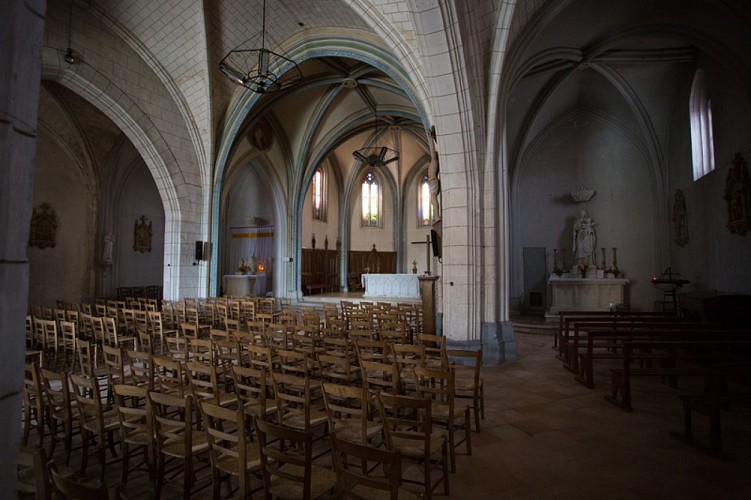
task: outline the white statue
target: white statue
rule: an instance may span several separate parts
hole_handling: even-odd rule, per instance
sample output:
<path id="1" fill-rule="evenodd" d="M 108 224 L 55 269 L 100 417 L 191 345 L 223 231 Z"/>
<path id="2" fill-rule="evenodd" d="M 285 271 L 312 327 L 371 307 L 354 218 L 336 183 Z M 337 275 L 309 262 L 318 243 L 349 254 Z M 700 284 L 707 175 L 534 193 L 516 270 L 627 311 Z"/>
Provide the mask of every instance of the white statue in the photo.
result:
<path id="1" fill-rule="evenodd" d="M 103 241 L 103 248 L 102 257 L 104 262 L 113 262 L 114 242 L 114 235 L 110 232 L 104 236 Z"/>
<path id="2" fill-rule="evenodd" d="M 586 211 L 581 211 L 580 217 L 574 225 L 573 232 L 573 252 L 576 265 L 580 265 L 595 266 L 596 234 L 593 221 L 588 216 Z"/>

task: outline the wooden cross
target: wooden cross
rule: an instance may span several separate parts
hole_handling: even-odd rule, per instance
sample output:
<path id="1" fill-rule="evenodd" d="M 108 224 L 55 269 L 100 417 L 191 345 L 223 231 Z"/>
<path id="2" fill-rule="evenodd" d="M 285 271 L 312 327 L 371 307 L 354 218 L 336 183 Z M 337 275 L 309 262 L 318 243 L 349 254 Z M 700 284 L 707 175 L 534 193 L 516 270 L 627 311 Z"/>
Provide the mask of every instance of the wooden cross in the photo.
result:
<path id="1" fill-rule="evenodd" d="M 430 267 L 431 261 L 430 257 L 431 247 L 431 238 L 429 233 L 426 237 L 426 241 L 421 241 L 411 242 L 411 244 L 426 244 L 426 264 L 427 266 L 426 275 L 431 275 Z"/>

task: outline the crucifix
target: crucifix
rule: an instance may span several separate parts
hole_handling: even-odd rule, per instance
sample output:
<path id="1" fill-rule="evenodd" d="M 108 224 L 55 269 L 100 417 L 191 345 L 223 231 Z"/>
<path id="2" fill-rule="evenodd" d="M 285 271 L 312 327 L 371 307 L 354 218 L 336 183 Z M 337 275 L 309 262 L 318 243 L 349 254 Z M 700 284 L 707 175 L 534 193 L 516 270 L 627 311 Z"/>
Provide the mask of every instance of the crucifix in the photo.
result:
<path id="1" fill-rule="evenodd" d="M 431 248 L 431 238 L 429 233 L 426 237 L 426 241 L 419 241 L 411 242 L 411 244 L 426 244 L 426 263 L 427 269 L 425 273 L 427 275 L 432 275 L 430 270 L 431 266 L 431 260 L 430 256 Z"/>

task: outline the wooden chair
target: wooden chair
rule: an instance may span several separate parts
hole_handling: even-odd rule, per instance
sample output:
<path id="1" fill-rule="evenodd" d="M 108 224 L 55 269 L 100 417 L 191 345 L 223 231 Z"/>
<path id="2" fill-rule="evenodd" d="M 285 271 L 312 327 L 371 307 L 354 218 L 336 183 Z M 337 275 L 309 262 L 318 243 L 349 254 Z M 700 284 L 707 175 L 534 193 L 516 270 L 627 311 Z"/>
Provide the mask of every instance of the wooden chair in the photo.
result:
<path id="1" fill-rule="evenodd" d="M 134 385 L 146 387 L 150 390 L 153 390 L 154 376 L 152 355 L 148 353 L 132 350 L 127 350 L 126 357 L 130 372 L 130 376 Z"/>
<path id="2" fill-rule="evenodd" d="M 187 500 L 191 498 L 191 491 L 196 483 L 194 459 L 208 459 L 208 438 L 205 432 L 194 429 L 195 417 L 196 410 L 193 397 L 189 394 L 182 398 L 172 395 L 150 391 L 148 399 L 155 437 L 155 491 L 156 499 L 160 498 L 161 493 L 166 477 L 168 462 L 182 468 L 183 499 Z"/>
<path id="3" fill-rule="evenodd" d="M 118 384 L 113 386 L 116 407 L 119 420 L 121 455 L 122 461 L 121 480 L 122 488 L 126 489 L 129 474 L 131 457 L 136 450 L 142 452 L 144 457 L 143 463 L 149 476 L 150 483 L 153 483 L 154 460 L 152 419 L 147 402 L 148 394 L 148 388 Z"/>
<path id="4" fill-rule="evenodd" d="M 45 347 L 45 339 L 43 323 L 43 318 L 36 316 L 32 316 L 32 323 L 33 335 L 32 333 L 33 343 L 34 347 L 42 351 L 46 356 Z"/>
<path id="5" fill-rule="evenodd" d="M 265 345 L 275 350 L 282 349 L 289 349 L 293 348 L 292 335 L 291 328 L 287 325 L 276 323 L 269 323 L 264 334 Z"/>
<path id="6" fill-rule="evenodd" d="M 38 440 L 38 446 L 43 447 L 44 443 L 45 429 L 48 420 L 46 400 L 40 374 L 40 369 L 35 363 L 26 363 L 24 370 L 23 401 L 23 408 L 24 422 L 22 444 L 28 446 L 30 434 L 32 427 L 36 429 Z"/>
<path id="7" fill-rule="evenodd" d="M 449 452 L 451 464 L 451 472 L 456 472 L 455 457 L 455 448 L 463 442 L 466 443 L 467 454 L 471 456 L 470 408 L 468 404 L 456 404 L 455 399 L 455 375 L 453 371 L 419 367 L 414 369 L 417 395 L 419 397 L 431 400 L 432 404 L 431 414 L 434 423 L 444 426 L 447 431 L 449 442 Z M 464 430 L 464 437 L 462 441 L 456 442 L 455 431 L 458 427 Z"/>
<path id="8" fill-rule="evenodd" d="M 152 360 L 154 372 L 154 391 L 166 394 L 174 395 L 180 397 L 184 397 L 186 380 L 183 363 L 172 358 L 164 356 L 153 356 Z"/>
<path id="9" fill-rule="evenodd" d="M 154 354 L 161 355 L 166 352 L 165 338 L 177 336 L 177 330 L 175 329 L 168 328 L 164 319 L 164 313 L 157 311 L 149 311 L 148 313 L 152 336 Z"/>
<path id="10" fill-rule="evenodd" d="M 115 496 L 110 494 L 110 491 L 104 483 L 95 484 L 75 479 L 59 472 L 57 466 L 54 462 L 50 462 L 47 466 L 53 487 L 57 498 L 61 498 L 65 500 L 78 500 L 82 499 L 91 500 L 109 500 Z"/>
<path id="11" fill-rule="evenodd" d="M 104 339 L 106 344 L 117 346 L 125 349 L 138 350 L 138 330 L 134 335 L 122 334 L 118 331 L 117 323 L 113 317 L 103 317 L 101 319 L 104 330 Z M 148 353 L 148 346 L 140 348 Z"/>
<path id="12" fill-rule="evenodd" d="M 444 495 L 449 495 L 448 461 L 448 443 L 444 434 L 433 433 L 433 426 L 431 409 L 432 405 L 430 400 L 416 397 L 393 395 L 382 392 L 377 397 L 380 414 L 386 437 L 387 448 L 392 451 L 399 451 L 403 458 L 413 460 L 422 466 L 424 473 L 421 481 L 404 477 L 403 481 L 416 482 L 423 486 L 425 498 L 429 500 L 435 488 L 439 483 L 443 482 Z M 432 471 L 437 468 L 442 470 L 441 478 L 433 483 L 432 476 Z"/>
<path id="13" fill-rule="evenodd" d="M 360 339 L 356 339 L 354 343 L 357 356 L 359 362 L 365 361 L 374 361 L 383 362 L 387 361 L 390 351 L 390 347 L 384 342 L 380 340 Z"/>
<path id="14" fill-rule="evenodd" d="M 52 366 L 57 366 L 58 358 L 60 350 L 59 334 L 56 320 L 39 320 L 42 330 L 42 334 L 44 341 L 44 347 L 45 357 L 52 358 Z"/>
<path id="15" fill-rule="evenodd" d="M 330 494 L 337 484 L 336 474 L 331 470 L 313 463 L 313 437 L 311 432 L 291 428 L 258 419 L 254 419 L 259 440 L 264 489 L 266 498 L 297 499 L 306 500 L 323 497 Z"/>
<path id="16" fill-rule="evenodd" d="M 52 492 L 47 472 L 47 461 L 45 451 L 40 447 L 34 447 L 20 446 L 18 456 L 17 491 L 19 499 L 30 498 L 41 500 L 50 500 Z"/>
<path id="17" fill-rule="evenodd" d="M 276 354 L 281 372 L 283 373 L 296 375 L 302 377 L 312 377 L 316 379 L 320 378 L 317 367 L 312 357 L 307 353 L 284 349 L 277 349 Z"/>
<path id="18" fill-rule="evenodd" d="M 346 385 L 357 385 L 360 380 L 360 371 L 354 355 L 343 356 L 326 354 L 319 354 L 317 357 L 321 378 L 324 381 Z"/>
<path id="19" fill-rule="evenodd" d="M 276 372 L 272 372 L 272 376 L 277 412 L 277 421 L 283 425 L 308 432 L 314 429 L 323 429 L 325 435 L 327 420 L 326 413 L 312 407 L 311 384 L 311 378 Z"/>
<path id="20" fill-rule="evenodd" d="M 399 393 L 399 379 L 396 363 L 383 363 L 375 361 L 369 361 L 363 360 L 360 363 L 362 381 L 363 385 L 374 399 L 378 393 L 383 391 L 395 395 Z"/>
<path id="21" fill-rule="evenodd" d="M 482 355 L 482 350 L 458 350 L 452 349 L 446 351 L 448 365 L 455 374 L 455 398 L 465 401 L 471 401 L 471 406 L 474 416 L 476 432 L 480 432 L 480 418 L 484 419 L 484 389 L 483 380 L 481 377 Z"/>
<path id="22" fill-rule="evenodd" d="M 370 414 L 368 391 L 364 388 L 323 382 L 323 392 L 326 411 L 328 418 L 330 432 L 339 438 L 357 442 L 363 444 L 367 444 L 375 437 L 380 435 L 382 431 L 382 425 L 369 419 Z"/>
<path id="23" fill-rule="evenodd" d="M 212 469 L 213 493 L 215 499 L 220 498 L 220 487 L 223 479 L 237 477 L 239 497 L 243 499 L 250 499 L 253 491 L 262 488 L 260 480 L 257 488 L 252 488 L 251 475 L 256 472 L 260 473 L 261 467 L 260 451 L 258 443 L 251 440 L 253 429 L 248 427 L 248 423 L 253 421 L 241 410 L 228 409 L 203 400 L 200 404 L 207 435 Z"/>
<path id="24" fill-rule="evenodd" d="M 415 494 L 401 487 L 401 452 L 380 449 L 343 439 L 332 435 L 334 467 L 337 475 L 337 484 L 338 498 L 343 499 L 350 498 L 360 500 L 367 498 L 375 498 L 393 500 L 410 500 L 419 498 Z M 370 464 L 367 470 L 363 470 L 353 466 L 359 461 Z"/>
<path id="25" fill-rule="evenodd" d="M 403 344 L 407 343 L 407 330 L 403 322 L 381 322 L 379 325 L 379 338 L 388 344 Z"/>
<path id="26" fill-rule="evenodd" d="M 54 452 L 59 435 L 58 426 L 62 426 L 62 431 L 65 450 L 65 466 L 69 465 L 72 446 L 74 415 L 73 408 L 77 410 L 71 396 L 67 373 L 59 373 L 44 369 L 39 369 L 46 397 L 48 423 L 50 427 L 51 441 L 49 456 L 54 456 Z"/>
<path id="27" fill-rule="evenodd" d="M 393 352 L 394 362 L 396 363 L 399 376 L 400 390 L 405 392 L 414 394 L 415 388 L 414 374 L 413 369 L 416 367 L 423 367 L 425 357 L 424 350 L 424 346 L 420 345 L 404 344 L 395 344 L 391 347 Z"/>
<path id="28" fill-rule="evenodd" d="M 60 345 L 59 347 L 63 356 L 63 368 L 66 369 L 72 370 L 75 364 L 77 331 L 76 323 L 64 320 L 59 322 L 60 332 Z"/>
<path id="29" fill-rule="evenodd" d="M 419 344 L 423 349 L 423 366 L 429 368 L 447 369 L 446 354 L 445 337 L 437 335 L 425 334 L 419 334 L 418 339 Z"/>
<path id="30" fill-rule="evenodd" d="M 103 480 L 106 466 L 106 450 L 107 446 L 115 457 L 113 434 L 119 429 L 119 424 L 117 410 L 102 402 L 99 385 L 95 378 L 75 374 L 71 374 L 70 379 L 78 409 L 79 425 L 82 441 L 82 453 L 81 474 L 85 476 L 89 454 L 89 447 L 93 441 L 98 457 L 98 463 L 100 467 L 100 480 Z"/>
<path id="31" fill-rule="evenodd" d="M 126 370 L 125 355 L 121 348 L 107 345 L 102 347 L 103 351 L 104 364 L 106 371 L 108 381 L 108 385 L 110 389 L 118 384 L 126 384 L 130 382 L 129 377 L 126 377 Z"/>
<path id="32" fill-rule="evenodd" d="M 233 365 L 232 370 L 234 382 L 234 386 L 238 399 L 238 408 L 242 410 L 247 414 L 254 417 L 267 418 L 277 412 L 275 398 L 269 396 L 269 392 L 271 388 L 270 378 L 267 378 L 267 371 L 263 369 L 252 368 L 238 365 Z"/>
<path id="33" fill-rule="evenodd" d="M 173 360 L 181 362 L 187 362 L 190 358 L 190 353 L 187 339 L 183 337 L 172 337 L 169 336 L 165 338 L 167 354 Z"/>
<path id="34" fill-rule="evenodd" d="M 191 391 L 195 401 L 207 401 L 212 402 L 221 406 L 227 406 L 234 405 L 237 401 L 236 393 L 220 391 L 219 386 L 216 366 L 208 364 L 204 362 L 193 362 L 189 361 L 185 365 Z"/>
<path id="35" fill-rule="evenodd" d="M 259 369 L 264 370 L 270 374 L 273 368 L 274 360 L 271 348 L 260 345 L 245 345 L 244 347 L 249 355 L 249 362 L 250 366 Z"/>

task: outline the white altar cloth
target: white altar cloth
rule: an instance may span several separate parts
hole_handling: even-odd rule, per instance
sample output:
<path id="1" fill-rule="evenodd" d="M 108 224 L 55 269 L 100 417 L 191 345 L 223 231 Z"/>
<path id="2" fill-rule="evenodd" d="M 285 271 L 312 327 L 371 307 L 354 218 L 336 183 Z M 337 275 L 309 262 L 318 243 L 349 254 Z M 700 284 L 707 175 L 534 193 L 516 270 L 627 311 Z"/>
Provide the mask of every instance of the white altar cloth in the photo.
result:
<path id="1" fill-rule="evenodd" d="M 396 298 L 420 298 L 420 286 L 417 274 L 362 274 L 362 280 L 365 291 L 363 298 L 387 297 Z"/>

